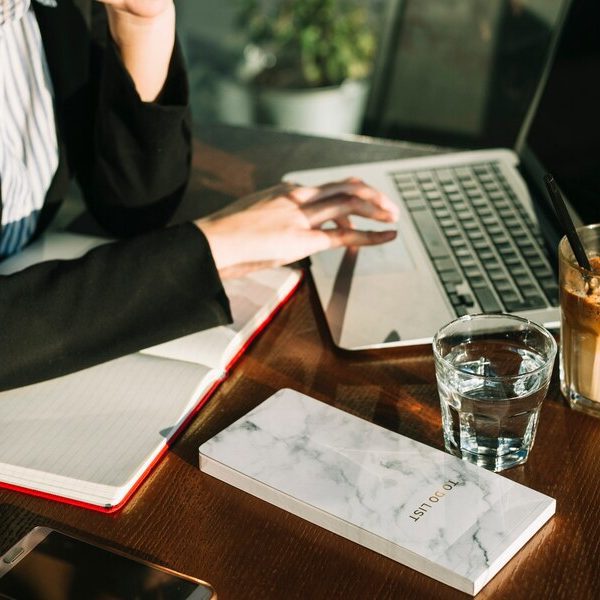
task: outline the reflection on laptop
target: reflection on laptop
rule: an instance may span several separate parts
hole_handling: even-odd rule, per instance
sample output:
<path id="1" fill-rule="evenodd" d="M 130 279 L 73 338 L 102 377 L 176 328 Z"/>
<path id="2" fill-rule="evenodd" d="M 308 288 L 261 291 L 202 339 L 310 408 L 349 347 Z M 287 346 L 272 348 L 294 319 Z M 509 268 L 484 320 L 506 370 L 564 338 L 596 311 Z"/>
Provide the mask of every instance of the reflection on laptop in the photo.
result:
<path id="1" fill-rule="evenodd" d="M 513 137 L 505 145 L 514 149 L 490 149 L 297 172 L 286 175 L 287 180 L 310 185 L 351 176 L 360 177 L 395 200 L 400 208 L 399 236 L 395 241 L 381 246 L 328 251 L 312 257 L 311 271 L 334 342 L 342 348 L 356 349 L 406 345 L 429 342 L 438 327 L 456 317 L 469 313 L 504 311 L 518 314 L 551 328 L 559 326 L 558 289 L 552 261 L 545 250 L 546 224 L 538 221 L 535 195 L 533 201 L 521 172 L 524 141 L 550 67 L 558 36 L 569 3 L 556 1 L 553 28 L 539 60 L 527 101 L 509 111 L 518 122 L 511 130 Z"/>

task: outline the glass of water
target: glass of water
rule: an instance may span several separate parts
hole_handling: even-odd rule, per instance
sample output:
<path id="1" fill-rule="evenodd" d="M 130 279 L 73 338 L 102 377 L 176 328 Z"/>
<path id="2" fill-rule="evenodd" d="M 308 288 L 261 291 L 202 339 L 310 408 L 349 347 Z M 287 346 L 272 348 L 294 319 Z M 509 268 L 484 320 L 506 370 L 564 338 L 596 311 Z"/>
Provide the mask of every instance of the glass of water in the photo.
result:
<path id="1" fill-rule="evenodd" d="M 464 316 L 442 327 L 434 337 L 433 348 L 442 415 L 443 434 L 446 449 L 452 454 L 490 470 L 499 471 L 525 462 L 533 445 L 541 406 L 547 391 L 557 350 L 556 341 L 546 329 L 520 317 L 504 314 Z"/>

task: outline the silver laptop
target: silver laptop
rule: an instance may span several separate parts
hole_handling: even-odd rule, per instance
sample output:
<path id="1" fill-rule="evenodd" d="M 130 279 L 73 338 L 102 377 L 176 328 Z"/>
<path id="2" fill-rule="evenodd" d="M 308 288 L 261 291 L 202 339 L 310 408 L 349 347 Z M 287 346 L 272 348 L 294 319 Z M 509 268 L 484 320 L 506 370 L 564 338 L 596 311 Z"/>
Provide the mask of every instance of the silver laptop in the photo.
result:
<path id="1" fill-rule="evenodd" d="M 440 326 L 458 316 L 470 313 L 502 311 L 520 315 L 553 329 L 559 327 L 558 290 L 554 261 L 545 248 L 556 244 L 556 231 L 550 232 L 547 223 L 539 220 L 538 202 L 546 202 L 543 192 L 532 196 L 522 174 L 526 135 L 549 72 L 568 2 L 556 2 L 553 28 L 526 105 L 515 118 L 519 120 L 510 148 L 487 149 L 427 156 L 412 159 L 350 165 L 289 173 L 285 180 L 311 185 L 356 176 L 384 192 L 398 203 L 400 211 L 397 240 L 380 246 L 331 250 L 311 257 L 311 272 L 334 343 L 343 348 L 352 350 L 429 343 Z M 373 222 L 356 218 L 354 226 L 374 229 Z M 527 174 L 533 179 L 541 180 L 539 172 Z"/>

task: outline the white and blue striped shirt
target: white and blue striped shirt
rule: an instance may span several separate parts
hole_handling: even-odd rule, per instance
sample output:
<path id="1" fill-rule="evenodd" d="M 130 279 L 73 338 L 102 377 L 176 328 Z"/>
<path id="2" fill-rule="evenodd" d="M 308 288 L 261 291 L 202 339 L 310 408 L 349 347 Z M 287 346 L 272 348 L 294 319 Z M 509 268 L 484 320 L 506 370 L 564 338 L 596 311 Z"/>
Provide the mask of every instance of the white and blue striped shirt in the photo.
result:
<path id="1" fill-rule="evenodd" d="M 58 165 L 58 151 L 53 103 L 53 92 L 42 44 L 40 32 L 29 0 L 0 0 L 0 179 L 2 203 L 2 228 L 0 232 L 0 257 L 6 257 L 19 251 L 29 240 L 34 233 L 38 216 Z"/>

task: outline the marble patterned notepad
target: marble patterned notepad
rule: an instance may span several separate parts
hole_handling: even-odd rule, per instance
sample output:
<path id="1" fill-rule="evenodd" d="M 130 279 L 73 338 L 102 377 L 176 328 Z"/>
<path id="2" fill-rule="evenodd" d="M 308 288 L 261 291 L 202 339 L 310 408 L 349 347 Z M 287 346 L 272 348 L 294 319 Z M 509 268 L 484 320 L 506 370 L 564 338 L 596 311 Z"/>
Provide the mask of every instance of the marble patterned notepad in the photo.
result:
<path id="1" fill-rule="evenodd" d="M 555 500 L 497 474 L 482 469 L 443 452 L 390 431 L 290 389 L 282 389 L 200 447 L 200 467 L 203 471 L 292 513 L 462 591 L 475 595 L 511 558 L 555 512 Z"/>

